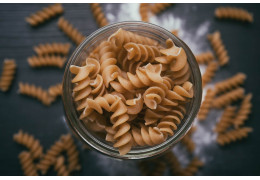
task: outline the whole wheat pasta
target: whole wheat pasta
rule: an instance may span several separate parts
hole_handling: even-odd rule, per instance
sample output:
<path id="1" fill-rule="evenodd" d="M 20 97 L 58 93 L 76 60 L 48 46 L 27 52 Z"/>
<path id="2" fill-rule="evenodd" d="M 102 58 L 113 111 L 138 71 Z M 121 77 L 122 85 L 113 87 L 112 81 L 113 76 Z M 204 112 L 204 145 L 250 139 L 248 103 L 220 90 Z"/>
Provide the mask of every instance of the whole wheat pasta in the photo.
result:
<path id="1" fill-rule="evenodd" d="M 66 152 L 68 159 L 68 172 L 71 172 L 75 170 L 80 170 L 81 168 L 80 164 L 79 163 L 79 151 L 78 151 L 73 139 L 70 134 L 68 134 L 66 135 L 61 137 L 62 142 L 63 140 L 64 145 L 64 149 Z"/>
<path id="2" fill-rule="evenodd" d="M 208 89 L 204 98 L 204 101 L 203 101 L 198 113 L 197 118 L 200 120 L 205 120 L 208 114 L 210 109 L 211 109 L 213 100 L 215 96 L 216 92 L 215 94 L 215 90 L 209 89 Z"/>
<path id="3" fill-rule="evenodd" d="M 251 92 L 250 94 L 246 95 L 241 103 L 241 104 L 235 117 L 233 123 L 234 121 L 234 125 L 236 129 L 237 128 L 241 127 L 248 118 L 249 114 L 251 113 L 252 105 L 251 101 L 252 97 L 252 96 Z"/>
<path id="4" fill-rule="evenodd" d="M 33 57 L 29 57 L 27 60 L 30 66 L 34 68 L 50 66 L 61 68 L 63 67 L 66 61 L 66 58 L 65 57 L 57 56 L 42 56 L 36 57 L 38 56 L 31 56 Z"/>
<path id="5" fill-rule="evenodd" d="M 44 8 L 43 9 L 38 11 L 26 18 L 26 22 L 27 22 L 32 26 L 36 26 L 52 18 L 53 17 L 63 13 L 63 6 L 62 8 L 61 4 L 54 4 Z"/>
<path id="6" fill-rule="evenodd" d="M 225 80 L 219 82 L 215 84 L 216 93 L 219 94 L 217 93 L 222 93 L 224 92 L 232 89 L 238 87 L 238 86 L 243 84 L 246 78 L 246 74 L 242 73 L 237 73 L 236 75 L 232 76 L 232 77 Z"/>
<path id="7" fill-rule="evenodd" d="M 219 7 L 215 9 L 215 16 L 220 19 L 232 19 L 245 22 L 245 21 L 248 22 L 252 23 L 253 21 L 253 14 L 248 12 L 247 10 L 241 8 L 231 7 Z"/>
<path id="8" fill-rule="evenodd" d="M 209 66 L 207 67 L 205 72 L 202 76 L 202 85 L 203 87 L 212 80 L 212 79 L 215 75 L 216 72 L 218 68 L 218 64 L 215 62 L 211 62 L 207 65 Z"/>
<path id="9" fill-rule="evenodd" d="M 225 47 L 221 38 L 221 35 L 219 31 L 215 31 L 214 33 L 208 35 L 208 39 L 210 42 L 212 46 L 214 51 L 217 56 L 220 66 L 224 66 L 225 65 L 229 62 L 229 58 L 228 53 Z"/>
<path id="10" fill-rule="evenodd" d="M 61 95 L 62 93 L 62 83 L 60 83 L 49 87 L 48 90 L 49 95 L 53 97 L 56 97 Z"/>
<path id="11" fill-rule="evenodd" d="M 33 159 L 35 159 L 40 158 L 43 154 L 43 149 L 42 145 L 41 145 L 39 140 L 34 138 L 34 136 L 24 132 L 21 130 L 19 130 L 19 132 L 13 136 L 14 141 L 22 145 L 23 145 L 29 149 Z"/>
<path id="12" fill-rule="evenodd" d="M 5 92 L 6 91 L 10 88 L 11 85 L 15 75 L 16 71 L 16 65 L 17 67 L 15 60 L 7 59 L 5 60 L 4 60 L 3 64 L 2 73 L 0 79 L 0 90 Z"/>
<path id="13" fill-rule="evenodd" d="M 156 3 L 152 5 L 151 6 L 151 10 L 153 14 L 159 14 L 160 13 L 170 6 L 171 6 L 171 3 Z"/>
<path id="14" fill-rule="evenodd" d="M 68 176 L 69 174 L 69 173 L 65 165 L 65 160 L 64 156 L 59 156 L 59 158 L 58 156 L 54 165 L 54 169 L 57 173 L 58 176 Z"/>
<path id="15" fill-rule="evenodd" d="M 72 41 L 77 45 L 79 45 L 86 37 L 81 33 L 74 27 L 73 26 L 73 25 L 68 22 L 70 21 L 68 21 L 62 17 L 58 20 L 58 26 Z"/>
<path id="16" fill-rule="evenodd" d="M 217 141 L 219 145 L 223 146 L 229 144 L 229 143 L 237 141 L 247 137 L 249 133 L 253 131 L 253 129 L 248 127 L 243 127 L 241 128 L 236 129 L 232 130 L 231 130 L 222 134 L 219 134 L 217 138 Z"/>
<path id="17" fill-rule="evenodd" d="M 222 108 L 229 105 L 234 102 L 238 100 L 243 98 L 244 96 L 244 89 L 242 88 L 237 88 L 233 90 L 222 95 L 215 98 L 213 102 L 213 107 L 218 108 Z"/>
<path id="18" fill-rule="evenodd" d="M 51 54 L 61 54 L 66 56 L 67 55 L 68 55 L 70 48 L 70 44 L 68 43 L 48 43 L 44 44 L 40 44 L 36 46 L 33 47 L 34 51 L 36 52 L 38 56 L 41 56 Z"/>
<path id="19" fill-rule="evenodd" d="M 38 168 L 44 176 L 45 175 L 50 167 L 56 162 L 56 159 L 59 154 L 64 150 L 64 143 L 60 140 L 58 141 L 56 141 L 50 148 L 39 162 L 36 166 L 37 166 L 37 170 Z M 65 135 L 61 136 L 62 137 Z"/>
<path id="20" fill-rule="evenodd" d="M 232 106 L 229 106 L 225 108 L 223 113 L 221 117 L 219 122 L 217 123 L 215 128 L 214 131 L 218 133 L 222 133 L 226 131 L 233 123 L 235 115 L 236 108 Z"/>
<path id="21" fill-rule="evenodd" d="M 148 3 L 140 3 L 139 10 L 139 11 L 141 18 L 142 21 L 147 22 L 149 21 L 149 16 L 148 15 L 150 8 L 150 4 Z"/>
<path id="22" fill-rule="evenodd" d="M 99 3 L 91 3 L 90 5 L 92 13 L 93 13 L 93 15 L 95 18 L 100 28 L 101 27 L 108 25 L 108 22 L 106 18 L 104 12 L 103 14 L 102 8 L 101 8 Z"/>
<path id="23" fill-rule="evenodd" d="M 195 56 L 196 61 L 200 64 L 207 64 L 213 60 L 214 60 L 214 54 L 213 56 L 212 52 L 208 51 L 206 52 L 205 52 Z"/>
<path id="24" fill-rule="evenodd" d="M 178 29 L 175 29 L 171 31 L 171 33 L 178 37 L 179 31 Z"/>
<path id="25" fill-rule="evenodd" d="M 187 176 L 191 176 L 198 172 L 198 169 L 202 167 L 202 166 L 205 164 L 196 157 L 194 157 L 191 161 L 186 168 L 183 169 L 182 174 L 183 175 Z"/>
<path id="26" fill-rule="evenodd" d="M 45 105 L 49 106 L 52 102 L 54 100 L 53 97 L 50 96 L 47 91 L 42 89 L 41 87 L 38 87 L 32 84 L 31 85 L 27 83 L 24 83 L 20 82 L 19 85 L 19 92 L 20 94 L 30 96 L 37 99 L 43 103 Z"/>
<path id="27" fill-rule="evenodd" d="M 25 175 L 28 176 L 38 176 L 37 170 L 30 153 L 26 151 L 22 151 L 19 155 L 20 163 L 22 167 L 22 171 L 23 170 Z"/>
<path id="28" fill-rule="evenodd" d="M 194 132 L 196 129 L 195 127 L 191 127 L 191 128 L 187 134 L 182 138 L 181 142 L 185 147 L 186 145 L 187 150 L 191 153 L 193 152 L 195 148 L 195 144 L 192 139 L 191 137 Z"/>

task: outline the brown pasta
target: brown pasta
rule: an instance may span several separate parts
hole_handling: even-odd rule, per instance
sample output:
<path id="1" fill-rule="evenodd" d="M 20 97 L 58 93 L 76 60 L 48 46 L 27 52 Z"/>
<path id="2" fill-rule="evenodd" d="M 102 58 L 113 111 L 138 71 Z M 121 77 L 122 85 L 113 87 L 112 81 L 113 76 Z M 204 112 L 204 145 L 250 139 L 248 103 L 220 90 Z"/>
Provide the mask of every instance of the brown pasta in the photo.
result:
<path id="1" fill-rule="evenodd" d="M 196 129 L 195 127 L 192 127 L 186 135 L 182 138 L 181 142 L 187 149 L 190 153 L 194 152 L 195 147 L 195 143 L 193 141 L 191 137 L 194 132 Z"/>
<path id="2" fill-rule="evenodd" d="M 49 95 L 53 97 L 56 97 L 61 95 L 62 93 L 62 83 L 60 83 L 49 87 L 48 90 Z"/>
<path id="3" fill-rule="evenodd" d="M 242 88 L 237 88 L 220 96 L 215 98 L 213 102 L 213 107 L 218 108 L 222 108 L 229 105 L 234 102 L 238 100 L 243 98 L 244 96 L 244 89 Z"/>
<path id="4" fill-rule="evenodd" d="M 252 96 L 251 92 L 250 94 L 246 95 L 243 100 L 234 119 L 234 124 L 235 128 L 237 128 L 241 127 L 248 118 L 249 114 L 251 113 L 252 105 L 251 101 L 252 97 Z"/>
<path id="5" fill-rule="evenodd" d="M 69 174 L 69 173 L 65 165 L 65 160 L 64 156 L 59 156 L 59 158 L 58 156 L 54 165 L 54 169 L 57 173 L 58 176 L 68 176 Z"/>
<path id="6" fill-rule="evenodd" d="M 61 4 L 53 4 L 46 7 L 45 7 L 41 10 L 38 11 L 26 18 L 26 22 L 27 22 L 32 26 L 36 26 L 52 18 L 53 17 L 63 13 L 63 6 L 62 8 Z"/>
<path id="7" fill-rule="evenodd" d="M 55 142 L 55 144 L 53 144 L 43 157 L 36 166 L 37 166 L 37 170 L 38 168 L 44 176 L 45 175 L 50 167 L 56 162 L 56 159 L 59 154 L 64 150 L 64 142 L 63 142 L 59 140 L 60 141 Z M 63 134 L 62 138 L 64 136 Z"/>
<path id="8" fill-rule="evenodd" d="M 212 80 L 212 79 L 215 75 L 216 72 L 218 68 L 218 64 L 215 62 L 210 62 L 208 65 L 208 66 L 205 72 L 202 76 L 202 85 L 203 87 Z"/>
<path id="9" fill-rule="evenodd" d="M 252 23 L 253 21 L 253 14 L 248 12 L 247 10 L 241 8 L 231 7 L 220 7 L 215 9 L 215 16 L 220 19 L 232 19 L 245 22 L 249 22 Z"/>
<path id="10" fill-rule="evenodd" d="M 25 175 L 28 176 L 38 176 L 37 170 L 34 163 L 33 164 L 33 160 L 30 153 L 26 151 L 22 151 L 19 155 L 20 163 L 24 172 Z"/>
<path id="11" fill-rule="evenodd" d="M 5 60 L 4 60 L 3 64 L 2 73 L 0 79 L 0 90 L 4 92 L 8 90 L 9 90 L 10 87 L 14 78 L 16 71 L 16 65 L 17 67 L 15 60 L 7 59 Z"/>
<path id="12" fill-rule="evenodd" d="M 37 99 L 43 103 L 44 105 L 49 106 L 53 101 L 54 100 L 53 97 L 50 96 L 46 90 L 44 90 L 40 87 L 38 87 L 32 84 L 31 85 L 27 83 L 24 83 L 20 82 L 19 85 L 19 92 L 20 94 L 30 96 Z"/>
<path id="13" fill-rule="evenodd" d="M 177 176 L 182 174 L 183 168 L 182 168 L 180 163 L 176 156 L 175 156 L 173 152 L 167 152 L 164 156 L 165 159 L 170 168 L 170 170 L 173 175 L 177 175 Z"/>
<path id="14" fill-rule="evenodd" d="M 35 52 L 36 52 L 38 56 L 41 56 L 51 54 L 61 54 L 66 56 L 67 55 L 68 55 L 70 48 L 70 44 L 68 43 L 48 43 L 44 44 L 39 44 L 38 46 L 34 46 L 34 48 L 33 48 Z"/>
<path id="15" fill-rule="evenodd" d="M 229 107 L 226 107 L 221 117 L 219 122 L 217 123 L 215 128 L 214 131 L 218 133 L 222 133 L 226 131 L 233 123 L 234 118 L 235 116 L 235 112 L 236 108 L 231 106 L 227 106 Z"/>
<path id="16" fill-rule="evenodd" d="M 81 33 L 74 27 L 73 26 L 73 25 L 69 23 L 70 22 L 65 19 L 66 18 L 61 17 L 58 21 L 58 26 L 72 41 L 77 45 L 79 45 L 86 37 Z"/>
<path id="17" fill-rule="evenodd" d="M 61 137 L 62 142 L 63 140 L 64 145 L 64 149 L 66 152 L 68 159 L 68 172 L 71 172 L 75 170 L 80 170 L 81 168 L 80 164 L 79 163 L 79 151 L 78 151 L 73 139 L 71 135 L 69 134 L 66 135 Z"/>
<path id="18" fill-rule="evenodd" d="M 95 18 L 100 28 L 101 27 L 108 25 L 108 22 L 106 18 L 104 12 L 103 14 L 102 8 L 101 8 L 99 3 L 91 3 L 90 5 L 92 13 L 93 13 L 93 15 Z"/>
<path id="19" fill-rule="evenodd" d="M 14 141 L 22 145 L 23 145 L 29 149 L 33 159 L 35 159 L 40 158 L 43 154 L 43 149 L 42 145 L 41 145 L 39 140 L 34 138 L 34 136 L 24 132 L 21 130 L 19 130 L 19 132 L 13 136 Z"/>
<path id="20" fill-rule="evenodd" d="M 148 3 L 140 3 L 139 12 L 141 16 L 141 20 L 145 22 L 148 22 L 149 20 L 149 16 L 148 15 L 150 8 L 150 4 Z"/>
<path id="21" fill-rule="evenodd" d="M 212 52 L 208 51 L 206 52 L 205 52 L 195 56 L 196 61 L 200 64 L 207 64 L 213 60 L 214 60 L 214 56 Z"/>
<path id="22" fill-rule="evenodd" d="M 244 127 L 240 128 L 228 131 L 228 132 L 221 134 L 218 135 L 217 140 L 218 144 L 222 146 L 229 144 L 229 143 L 237 141 L 247 137 L 249 132 L 251 132 L 254 130 L 251 128 L 247 127 Z"/>
<path id="23" fill-rule="evenodd" d="M 180 30 L 175 29 L 171 31 L 171 33 L 178 37 L 179 31 Z"/>
<path id="24" fill-rule="evenodd" d="M 171 3 L 156 3 L 152 5 L 151 6 L 151 10 L 153 14 L 159 14 L 160 13 L 170 6 L 171 6 Z"/>
<path id="25" fill-rule="evenodd" d="M 61 68 L 63 67 L 66 61 L 66 58 L 65 57 L 57 56 L 42 56 L 36 57 L 38 56 L 31 56 L 33 57 L 29 57 L 27 61 L 28 61 L 29 65 L 34 68 L 36 68 L 50 66 Z"/>
<path id="26" fill-rule="evenodd" d="M 246 78 L 246 74 L 242 73 L 237 73 L 236 75 L 232 76 L 232 77 L 225 80 L 219 82 L 215 84 L 216 93 L 218 94 L 221 93 L 228 91 L 234 88 L 238 87 L 238 86 L 243 84 Z"/>
<path id="27" fill-rule="evenodd" d="M 217 56 L 220 66 L 224 66 L 225 65 L 229 62 L 229 58 L 228 53 L 222 41 L 220 32 L 218 31 L 217 31 L 213 33 L 208 35 L 208 39 L 210 42 L 212 46 L 214 51 Z"/>
<path id="28" fill-rule="evenodd" d="M 198 119 L 202 121 L 203 120 L 205 120 L 208 114 L 210 109 L 211 109 L 213 100 L 215 96 L 216 92 L 215 94 L 215 90 L 209 89 L 208 89 L 204 98 L 204 101 L 203 101 L 198 113 L 197 118 L 198 116 Z"/>
<path id="29" fill-rule="evenodd" d="M 191 176 L 198 172 L 198 169 L 202 167 L 202 166 L 205 164 L 196 157 L 194 157 L 191 161 L 186 168 L 183 169 L 182 174 L 183 175 L 187 176 Z"/>

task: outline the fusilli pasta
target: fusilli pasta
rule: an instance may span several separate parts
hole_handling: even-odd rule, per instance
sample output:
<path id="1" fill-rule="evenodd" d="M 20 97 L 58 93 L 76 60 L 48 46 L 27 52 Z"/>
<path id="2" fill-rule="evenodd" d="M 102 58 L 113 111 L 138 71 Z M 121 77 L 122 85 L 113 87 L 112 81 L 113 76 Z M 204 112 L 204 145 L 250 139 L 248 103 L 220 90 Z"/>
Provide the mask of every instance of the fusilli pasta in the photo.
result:
<path id="1" fill-rule="evenodd" d="M 68 176 L 69 174 L 68 170 L 66 169 L 64 156 L 59 156 L 59 158 L 58 156 L 54 165 L 54 169 L 57 173 L 58 176 Z"/>
<path id="2" fill-rule="evenodd" d="M 59 56 L 55 56 L 51 55 L 53 56 L 38 56 L 40 57 L 35 56 L 29 57 L 27 61 L 28 61 L 29 65 L 34 68 L 49 66 L 52 66 L 62 68 L 64 65 L 66 61 L 66 58 L 64 57 Z"/>
<path id="3" fill-rule="evenodd" d="M 22 151 L 19 155 L 20 162 L 25 175 L 28 176 L 38 176 L 37 170 L 33 162 L 33 160 L 30 153 L 26 151 Z"/>
<path id="4" fill-rule="evenodd" d="M 171 6 L 171 3 L 156 3 L 152 5 L 151 4 L 151 9 L 152 13 L 157 14 L 161 13 L 161 12 L 170 6 Z"/>
<path id="5" fill-rule="evenodd" d="M 95 18 L 100 27 L 102 27 L 108 25 L 108 22 L 106 18 L 104 12 L 103 14 L 102 8 L 101 8 L 99 3 L 91 3 L 90 5 L 93 15 Z"/>
<path id="6" fill-rule="evenodd" d="M 179 161 L 176 156 L 175 156 L 173 152 L 167 152 L 164 156 L 167 163 L 169 164 L 171 172 L 174 175 L 181 175 L 183 170 Z"/>
<path id="7" fill-rule="evenodd" d="M 56 97 L 62 94 L 62 83 L 60 83 L 49 87 L 48 90 L 49 95 L 53 97 Z"/>
<path id="8" fill-rule="evenodd" d="M 191 153 L 193 152 L 195 148 L 195 144 L 192 139 L 191 137 L 194 132 L 196 129 L 195 127 L 191 127 L 191 128 L 187 134 L 182 138 L 181 143 L 186 146 L 187 150 Z"/>
<path id="9" fill-rule="evenodd" d="M 215 12 L 215 16 L 220 19 L 232 19 L 242 21 L 246 21 L 252 23 L 253 21 L 253 17 L 252 13 L 250 13 L 246 10 L 241 8 L 231 7 L 218 7 L 220 8 L 216 8 Z"/>
<path id="10" fill-rule="evenodd" d="M 227 106 L 229 107 L 226 107 L 221 117 L 219 122 L 217 123 L 215 128 L 214 131 L 218 133 L 222 133 L 228 129 L 226 128 L 229 128 L 233 123 L 234 118 L 233 120 L 234 116 L 235 118 L 235 112 L 236 108 L 231 106 Z"/>
<path id="11" fill-rule="evenodd" d="M 33 48 L 35 52 L 36 52 L 38 56 L 41 56 L 51 54 L 57 54 L 68 55 L 70 48 L 70 44 L 68 43 L 48 43 L 44 44 L 39 44 L 38 46 L 34 46 L 34 48 Z"/>
<path id="12" fill-rule="evenodd" d="M 199 64 L 207 64 L 213 60 L 214 60 L 214 56 L 212 52 L 208 51 L 206 52 L 205 52 L 195 56 L 196 60 Z"/>
<path id="13" fill-rule="evenodd" d="M 54 4 L 44 8 L 43 9 L 38 11 L 26 18 L 26 22 L 27 22 L 32 26 L 36 26 L 50 19 L 55 16 L 63 13 L 63 6 L 62 8 L 61 4 Z"/>
<path id="14" fill-rule="evenodd" d="M 199 120 L 205 120 L 208 114 L 208 113 L 212 106 L 212 103 L 216 93 L 215 94 L 215 90 L 209 89 L 208 89 L 204 98 L 204 101 L 203 101 L 197 116 Z"/>
<path id="15" fill-rule="evenodd" d="M 149 20 L 149 15 L 148 15 L 150 8 L 150 4 L 148 3 L 140 3 L 139 12 L 141 16 L 141 20 L 145 22 L 148 22 Z"/>
<path id="16" fill-rule="evenodd" d="M 171 31 L 171 33 L 178 37 L 179 31 L 180 30 L 175 29 Z"/>
<path id="17" fill-rule="evenodd" d="M 7 59 L 5 59 L 3 64 L 2 73 L 0 79 L 0 90 L 5 92 L 6 91 L 10 88 L 11 85 L 15 75 L 16 70 L 16 66 L 17 66 L 15 62 L 15 60 Z"/>
<path id="18" fill-rule="evenodd" d="M 205 164 L 196 157 L 194 157 L 191 161 L 186 168 L 183 169 L 182 174 L 183 175 L 187 176 L 191 176 L 195 174 L 196 172 L 197 174 L 198 169 L 204 165 Z"/>
<path id="19" fill-rule="evenodd" d="M 218 68 L 218 64 L 215 62 L 210 62 L 208 65 L 208 66 L 205 72 L 202 76 L 202 85 L 203 87 L 212 80 L 212 79 L 215 75 L 216 72 Z"/>

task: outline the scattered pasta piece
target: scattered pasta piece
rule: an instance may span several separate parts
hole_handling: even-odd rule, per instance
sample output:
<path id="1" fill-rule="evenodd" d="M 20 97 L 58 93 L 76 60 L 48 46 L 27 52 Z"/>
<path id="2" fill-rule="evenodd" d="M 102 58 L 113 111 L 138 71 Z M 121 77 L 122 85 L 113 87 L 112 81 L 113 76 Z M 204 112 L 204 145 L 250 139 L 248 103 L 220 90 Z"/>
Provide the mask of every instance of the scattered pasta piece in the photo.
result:
<path id="1" fill-rule="evenodd" d="M 61 68 L 63 67 L 66 61 L 66 58 L 65 57 L 57 56 L 42 56 L 36 57 L 38 56 L 31 56 L 33 57 L 29 57 L 27 60 L 30 66 L 34 68 L 50 66 Z"/>
<path id="2" fill-rule="evenodd" d="M 15 60 L 7 59 L 5 60 L 4 60 L 3 64 L 2 73 L 0 79 L 0 90 L 4 92 L 8 90 L 9 90 L 10 87 L 14 78 L 16 71 L 16 65 L 17 67 Z"/>
<path id="3" fill-rule="evenodd" d="M 237 88 L 220 96 L 215 98 L 213 102 L 213 107 L 218 108 L 222 108 L 229 105 L 234 102 L 238 100 L 243 98 L 244 96 L 244 89 L 242 88 Z"/>
<path id="4" fill-rule="evenodd" d="M 245 22 L 245 21 L 248 22 L 252 23 L 253 21 L 253 14 L 248 12 L 247 10 L 241 8 L 231 7 L 218 7 L 220 8 L 216 8 L 215 12 L 215 16 L 220 19 L 232 19 Z"/>
<path id="5" fill-rule="evenodd" d="M 218 31 L 217 31 L 213 33 L 208 35 L 208 39 L 210 42 L 212 46 L 214 51 L 217 56 L 220 66 L 224 66 L 225 65 L 229 62 L 229 58 L 228 53 L 222 41 L 220 32 Z"/>
<path id="6" fill-rule="evenodd" d="M 25 175 L 28 176 L 38 176 L 37 170 L 35 164 L 34 166 L 33 160 L 30 153 L 26 151 L 24 151 L 19 154 L 20 163 L 24 172 Z"/>
<path id="7" fill-rule="evenodd" d="M 237 129 L 231 130 L 222 134 L 219 134 L 217 138 L 218 145 L 219 144 L 223 146 L 232 142 L 234 142 L 242 139 L 247 137 L 249 132 L 252 132 L 253 130 L 252 128 L 246 127 L 241 127 L 243 128 L 239 128 Z"/>
<path id="8" fill-rule="evenodd" d="M 90 6 L 93 14 L 96 20 L 100 27 L 102 27 L 108 25 L 108 22 L 106 18 L 104 12 L 103 14 L 102 8 L 101 8 L 99 3 L 91 3 Z"/>
<path id="9" fill-rule="evenodd" d="M 239 128 L 240 126 L 244 125 L 244 123 L 248 118 L 248 117 L 251 112 L 252 104 L 251 102 L 252 96 L 251 92 L 250 94 L 246 95 L 243 100 L 236 115 L 234 119 L 234 124 L 235 128 Z"/>
<path id="10" fill-rule="evenodd" d="M 49 95 L 55 98 L 58 96 L 60 96 L 62 93 L 62 83 L 60 83 L 49 87 L 48 91 Z"/>
<path id="11" fill-rule="evenodd" d="M 175 29 L 171 31 L 171 33 L 178 37 L 179 31 L 180 30 Z"/>
<path id="12" fill-rule="evenodd" d="M 73 25 L 68 22 L 70 21 L 68 21 L 62 17 L 58 20 L 58 26 L 72 41 L 77 45 L 79 45 L 86 37 L 81 34 L 83 33 L 81 33 L 74 27 L 73 26 Z"/>
<path id="13" fill-rule="evenodd" d="M 215 128 L 214 131 L 218 133 L 222 133 L 226 131 L 233 123 L 234 118 L 235 116 L 235 112 L 236 108 L 232 106 L 229 106 L 225 108 L 223 113 L 221 117 L 219 122 L 217 123 Z"/>
<path id="14" fill-rule="evenodd" d="M 237 73 L 236 75 L 232 76 L 232 77 L 225 80 L 219 82 L 215 84 L 216 94 L 222 93 L 224 92 L 232 89 L 238 87 L 238 86 L 243 84 L 246 78 L 246 75 L 243 73 Z"/>
<path id="15" fill-rule="evenodd" d="M 69 174 L 69 173 L 64 163 L 65 163 L 65 159 L 64 156 L 59 156 L 56 160 L 55 164 L 54 165 L 54 169 L 57 173 L 58 176 L 68 176 Z"/>
<path id="16" fill-rule="evenodd" d="M 36 26 L 52 18 L 53 17 L 63 13 L 63 6 L 62 8 L 61 4 L 52 4 L 54 5 L 49 5 L 49 6 L 42 9 L 43 10 L 38 11 L 26 18 L 26 22 L 27 22 L 32 26 Z"/>
<path id="17" fill-rule="evenodd" d="M 41 56 L 51 54 L 61 54 L 66 56 L 67 55 L 68 55 L 70 47 L 70 44 L 68 43 L 48 43 L 44 44 L 39 44 L 38 46 L 34 46 L 34 48 L 33 48 L 35 52 L 36 52 L 38 56 Z"/>
<path id="18" fill-rule="evenodd" d="M 24 132 L 21 130 L 19 130 L 19 132 L 13 136 L 14 141 L 22 145 L 23 145 L 29 149 L 33 159 L 35 159 L 40 158 L 43 154 L 43 149 L 42 145 L 41 145 L 39 140 L 34 138 L 34 136 Z"/>
<path id="19" fill-rule="evenodd" d="M 141 18 L 142 21 L 147 22 L 149 21 L 149 18 L 148 13 L 150 9 L 150 4 L 148 3 L 140 3 L 139 11 Z"/>
<path id="20" fill-rule="evenodd" d="M 217 63 L 212 61 L 212 62 L 209 63 L 207 68 L 205 72 L 202 76 L 202 87 L 203 87 L 212 80 L 212 79 L 215 75 L 215 74 L 218 69 L 218 65 Z"/>
<path id="21" fill-rule="evenodd" d="M 169 3 L 153 3 L 155 4 L 151 5 L 151 10 L 153 14 L 158 14 L 165 10 L 167 8 L 173 4 Z"/>
<path id="22" fill-rule="evenodd" d="M 187 176 L 191 176 L 198 172 L 198 169 L 202 167 L 202 166 L 205 164 L 196 157 L 194 158 L 193 158 L 186 168 L 183 169 L 182 174 L 183 175 Z"/>
<path id="23" fill-rule="evenodd" d="M 213 56 L 212 52 L 208 51 L 206 52 L 205 52 L 195 56 L 196 60 L 199 64 L 207 64 L 213 60 L 214 60 L 214 54 Z"/>
<path id="24" fill-rule="evenodd" d="M 204 101 L 203 101 L 197 116 L 199 120 L 205 120 L 208 114 L 208 113 L 212 106 L 212 103 L 216 93 L 215 94 L 215 90 L 209 89 L 208 89 L 205 96 Z"/>
<path id="25" fill-rule="evenodd" d="M 185 147 L 186 145 L 187 150 L 191 153 L 193 152 L 195 148 L 195 144 L 192 139 L 191 137 L 194 132 L 196 129 L 195 127 L 192 127 L 186 135 L 182 138 L 181 142 Z"/>
<path id="26" fill-rule="evenodd" d="M 44 90 L 40 87 L 34 86 L 36 85 L 31 85 L 27 83 L 24 83 L 20 82 L 19 85 L 19 93 L 25 95 L 30 96 L 37 99 L 43 103 L 44 105 L 49 106 L 52 102 L 54 100 L 53 97 L 50 96 L 47 91 Z"/>

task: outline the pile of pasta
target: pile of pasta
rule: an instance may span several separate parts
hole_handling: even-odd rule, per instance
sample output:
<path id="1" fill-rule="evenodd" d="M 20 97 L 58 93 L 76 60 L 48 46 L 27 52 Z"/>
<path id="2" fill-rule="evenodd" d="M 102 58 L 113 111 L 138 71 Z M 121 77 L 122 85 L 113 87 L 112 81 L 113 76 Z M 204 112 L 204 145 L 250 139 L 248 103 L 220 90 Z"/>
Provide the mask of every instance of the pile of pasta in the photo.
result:
<path id="1" fill-rule="evenodd" d="M 186 112 L 186 105 L 193 97 L 193 84 L 189 81 L 190 77 L 190 72 L 186 54 L 183 48 L 176 46 L 170 38 L 166 42 L 167 48 L 163 48 L 159 43 L 151 39 L 120 28 L 106 40 L 100 43 L 98 47 L 91 52 L 82 66 L 70 65 L 70 72 L 75 75 L 71 81 L 74 85 L 73 92 L 73 98 L 77 105 L 77 109 L 80 113 L 79 119 L 90 129 L 97 132 L 104 132 L 106 135 L 106 141 L 112 142 L 114 147 L 118 149 L 121 155 L 124 155 L 130 151 L 133 146 L 153 146 L 164 142 L 168 136 L 172 136 L 184 117 Z"/>
<path id="2" fill-rule="evenodd" d="M 29 176 L 46 175 L 49 170 L 52 166 L 59 176 L 65 176 L 70 175 L 72 172 L 81 170 L 81 166 L 79 163 L 79 153 L 72 137 L 71 134 L 61 135 L 60 139 L 53 144 L 44 154 L 43 150 L 43 146 L 41 145 L 39 140 L 32 135 L 25 132 L 19 129 L 19 133 L 14 134 L 13 139 L 15 142 L 26 147 L 28 149 L 21 152 L 18 157 L 23 170 L 25 175 Z M 67 161 L 64 160 L 67 159 Z"/>

